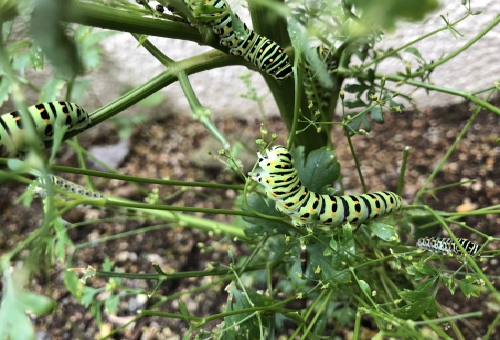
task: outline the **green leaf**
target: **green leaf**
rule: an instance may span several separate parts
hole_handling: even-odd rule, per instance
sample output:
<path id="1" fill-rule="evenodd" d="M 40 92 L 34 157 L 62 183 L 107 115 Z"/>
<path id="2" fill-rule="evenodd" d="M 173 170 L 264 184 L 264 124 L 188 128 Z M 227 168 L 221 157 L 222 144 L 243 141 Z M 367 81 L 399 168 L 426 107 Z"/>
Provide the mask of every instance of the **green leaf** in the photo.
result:
<path id="1" fill-rule="evenodd" d="M 83 284 L 79 281 L 77 276 L 74 272 L 66 270 L 64 273 L 64 283 L 66 287 L 71 293 L 75 298 L 79 298 L 81 293 L 83 289 Z M 68 263 L 68 267 L 72 264 Z"/>
<path id="2" fill-rule="evenodd" d="M 37 294 L 25 290 L 20 294 L 18 296 L 18 303 L 22 304 L 23 309 L 37 315 L 44 315 L 49 314 L 53 311 L 57 304 L 53 299 Z"/>
<path id="3" fill-rule="evenodd" d="M 347 270 L 344 269 L 340 270 L 335 269 L 332 263 L 328 257 L 322 256 L 326 246 L 322 243 L 318 242 L 318 243 L 308 246 L 307 249 L 309 253 L 309 258 L 310 268 L 317 269 L 315 268 L 320 268 L 319 276 L 325 283 L 329 283 L 332 285 L 339 283 L 347 283 L 351 282 L 351 273 Z"/>
<path id="4" fill-rule="evenodd" d="M 455 280 L 454 281 L 455 276 L 454 275 L 450 275 L 449 277 L 444 280 L 445 286 L 447 287 L 451 294 L 454 294 L 456 289 Z"/>
<path id="5" fill-rule="evenodd" d="M 366 90 L 370 87 L 364 84 L 349 84 L 344 87 L 344 91 L 350 93 L 357 93 L 360 95 Z"/>
<path id="6" fill-rule="evenodd" d="M 360 99 L 348 99 L 343 101 L 344 105 L 348 108 L 356 108 L 365 107 L 368 105 L 365 103 Z"/>
<path id="7" fill-rule="evenodd" d="M 462 280 L 458 280 L 458 282 L 460 289 L 468 299 L 472 296 L 478 297 L 480 294 L 480 287 L 479 287 L 473 283 L 477 283 L 477 278 L 474 276 Z"/>
<path id="8" fill-rule="evenodd" d="M 408 301 L 413 302 L 424 298 L 428 296 L 429 296 L 430 291 L 434 284 L 436 280 L 436 278 L 434 278 L 429 280 L 415 286 L 415 290 L 411 290 L 405 289 L 401 292 L 399 292 L 399 295 L 404 299 Z"/>
<path id="9" fill-rule="evenodd" d="M 2 31 L 2 36 L 4 43 L 8 38 L 9 36 L 13 25 L 13 21 L 5 21 L 7 22 L 3 22 L 2 25 L 1 29 Z"/>
<path id="10" fill-rule="evenodd" d="M 251 318 L 249 313 L 241 313 L 239 314 L 231 315 L 224 318 L 224 323 L 225 327 L 232 327 L 232 332 L 226 333 L 224 338 L 230 339 L 247 338 L 247 334 L 259 334 L 259 324 L 256 314 Z M 270 304 L 261 304 L 262 300 L 256 300 L 255 292 L 254 291 L 252 297 L 249 302 L 249 295 L 247 295 L 242 291 L 237 289 L 234 282 L 227 288 L 232 296 L 232 299 L 228 299 L 224 312 L 230 312 L 253 307 L 250 303 L 250 301 L 256 306 L 263 306 L 271 304 L 273 300 L 268 300 Z"/>
<path id="11" fill-rule="evenodd" d="M 435 309 L 435 295 L 430 295 L 432 296 L 427 296 L 421 299 L 416 300 L 412 303 L 400 308 L 393 311 L 394 315 L 400 318 L 407 320 L 407 319 L 414 320 L 420 317 L 424 312 L 426 310 L 431 309 L 429 310 Z"/>
<path id="12" fill-rule="evenodd" d="M 100 290 L 95 289 L 91 287 L 85 286 L 83 288 L 83 293 L 81 297 L 80 301 L 85 307 L 89 307 L 92 303 L 94 300 L 94 296 L 100 292 Z"/>
<path id="13" fill-rule="evenodd" d="M 0 106 L 8 99 L 10 91 L 10 84 L 8 80 L 6 78 L 2 77 L 1 79 L 0 77 Z"/>
<path id="14" fill-rule="evenodd" d="M 390 241 L 393 242 L 397 241 L 399 238 L 395 229 L 393 226 L 384 223 L 376 222 L 368 222 L 366 224 L 375 235 L 380 238 L 386 241 Z"/>
<path id="15" fill-rule="evenodd" d="M 53 78 L 46 82 L 43 87 L 39 98 L 40 102 L 48 102 L 56 100 L 65 84 L 66 83 L 62 80 L 57 78 Z"/>
<path id="16" fill-rule="evenodd" d="M 36 70 L 38 69 L 42 70 L 44 66 L 44 56 L 43 52 L 41 48 L 38 44 L 34 43 L 31 47 L 30 54 L 30 61 L 32 68 Z"/>
<path id="17" fill-rule="evenodd" d="M 244 231 L 247 236 L 252 238 L 266 234 L 268 235 L 281 234 L 289 235 L 289 232 L 285 225 L 281 222 L 262 218 L 257 218 L 244 216 L 243 219 L 250 224 Z M 282 217 L 283 215 L 275 209 L 275 202 L 269 198 L 265 198 L 255 193 L 246 198 L 248 205 L 242 205 L 242 210 L 246 212 L 252 212 L 249 207 L 262 214 L 271 216 Z"/>
<path id="18" fill-rule="evenodd" d="M 320 193 L 327 187 L 331 187 L 332 183 L 337 179 L 340 173 L 340 165 L 337 160 L 336 156 L 336 152 L 326 147 L 311 151 L 307 157 L 307 160 L 304 154 L 304 147 L 299 147 L 292 152 L 292 155 L 295 160 L 295 166 L 298 172 L 301 183 L 306 186 L 308 190 Z"/>
<path id="19" fill-rule="evenodd" d="M 413 265 L 406 267 L 406 270 L 409 275 L 411 275 L 415 276 L 415 280 L 417 280 L 418 281 L 423 279 L 428 276 L 427 275 L 420 272 L 416 269 L 414 265 Z"/>
<path id="20" fill-rule="evenodd" d="M 120 296 L 118 295 L 110 295 L 105 301 L 105 307 L 108 313 L 110 314 L 114 314 L 116 311 L 118 307 L 120 300 Z"/>
<path id="21" fill-rule="evenodd" d="M 28 278 L 28 274 L 21 269 L 15 269 L 12 271 L 5 269 L 3 271 L 3 288 L 0 305 L 0 339 L 22 340 L 27 339 L 35 339 L 35 332 L 32 324 L 26 313 L 30 312 L 39 315 L 50 313 L 55 308 L 55 302 L 50 298 L 22 289 Z M 5 267 L 9 263 L 3 263 Z"/>
<path id="22" fill-rule="evenodd" d="M 408 53 L 412 54 L 418 58 L 419 59 L 423 61 L 425 61 L 424 59 L 418 50 L 419 49 L 417 49 L 413 47 L 409 47 L 404 50 L 404 51 Z"/>
<path id="23" fill-rule="evenodd" d="M 374 106 L 370 111 L 370 117 L 376 122 L 380 124 L 384 124 L 383 111 L 381 107 L 377 105 L 378 106 Z"/>
<path id="24" fill-rule="evenodd" d="M 183 302 L 179 299 L 178 302 L 181 313 L 183 316 L 187 317 L 189 316 L 189 312 L 187 308 Z"/>
<path id="25" fill-rule="evenodd" d="M 435 276 L 438 274 L 437 271 L 430 267 L 427 263 L 422 260 L 421 260 L 418 262 L 413 264 L 414 268 L 419 272 L 427 276 Z"/>
<path id="26" fill-rule="evenodd" d="M 365 294 L 365 295 L 370 296 L 371 294 L 371 290 L 369 284 L 363 280 L 358 280 L 358 283 L 361 289 Z"/>
<path id="27" fill-rule="evenodd" d="M 437 0 L 408 0 L 404 1 L 396 0 L 372 0 L 368 1 L 364 0 L 351 0 L 351 2 L 362 13 L 361 19 L 390 30 L 394 29 L 397 21 L 404 19 L 412 21 L 420 21 L 428 14 L 438 8 L 439 4 Z"/>
<path id="28" fill-rule="evenodd" d="M 18 71 L 21 78 L 25 78 L 25 70 L 31 63 L 31 55 L 30 51 L 24 51 L 24 52 L 13 58 L 12 65 L 13 70 L 14 70 Z"/>
<path id="29" fill-rule="evenodd" d="M 56 69 L 60 77 L 66 79 L 70 79 L 83 72 L 83 66 L 80 61 L 76 46 L 73 40 L 65 34 L 65 27 L 59 22 L 59 18 L 64 17 L 68 17 L 68 15 L 78 15 L 73 6 L 73 2 L 69 1 L 47 0 L 37 0 L 31 19 L 31 32 L 35 41 L 38 43 L 51 63 Z"/>
<path id="30" fill-rule="evenodd" d="M 369 121 L 367 120 L 366 116 L 366 112 L 365 112 L 353 119 L 348 125 L 355 131 L 359 131 L 361 127 L 366 131 L 369 132 L 371 131 L 371 125 Z"/>
<path id="31" fill-rule="evenodd" d="M 115 262 L 110 260 L 109 257 L 106 257 L 104 262 L 103 265 L 103 270 L 106 271 L 111 271 L 115 263 Z"/>

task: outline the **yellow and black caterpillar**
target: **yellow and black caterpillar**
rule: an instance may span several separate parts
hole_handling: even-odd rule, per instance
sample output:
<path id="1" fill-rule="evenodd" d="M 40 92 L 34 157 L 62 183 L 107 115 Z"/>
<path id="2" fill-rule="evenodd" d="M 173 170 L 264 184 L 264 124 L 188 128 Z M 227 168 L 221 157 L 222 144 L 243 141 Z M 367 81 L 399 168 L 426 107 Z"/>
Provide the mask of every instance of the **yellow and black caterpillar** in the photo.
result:
<path id="1" fill-rule="evenodd" d="M 225 0 L 184 0 L 184 2 L 190 10 L 194 13 L 202 7 L 217 9 L 213 12 L 207 11 L 211 14 L 201 14 L 195 17 L 200 21 L 205 22 L 212 27 L 213 31 L 220 39 L 220 45 L 230 48 L 231 55 L 241 56 L 279 81 L 282 81 L 293 75 L 293 70 L 289 58 L 282 47 L 272 40 L 258 34 L 254 31 L 250 29 L 242 21 L 243 27 L 242 32 L 236 32 L 233 26 L 233 17 L 239 20 L 239 17 L 231 11 L 230 7 Z M 174 9 L 169 5 L 168 9 L 172 11 Z M 162 13 L 163 7 L 160 7 Z"/>
<path id="2" fill-rule="evenodd" d="M 91 120 L 88 114 L 84 109 L 73 103 L 62 101 L 55 101 L 53 102 L 41 103 L 29 107 L 28 111 L 35 123 L 35 130 L 39 138 L 42 142 L 51 140 L 54 135 L 55 122 L 58 117 L 62 117 L 64 125 L 67 127 L 67 131 L 84 130 L 91 124 Z M 0 116 L 0 157 L 19 157 L 28 149 L 21 115 L 19 111 L 14 111 Z"/>
<path id="3" fill-rule="evenodd" d="M 292 156 L 284 146 L 275 146 L 267 151 L 266 155 L 259 153 L 258 163 L 264 172 L 250 173 L 251 179 L 263 185 L 265 189 L 267 196 L 276 201 L 276 209 L 289 216 L 296 225 L 316 224 L 334 227 L 338 226 L 345 222 L 358 223 L 391 213 L 400 209 L 402 205 L 401 197 L 389 191 L 375 192 L 370 194 L 337 196 L 329 195 L 322 195 L 308 190 L 300 181 L 297 171 L 292 164 Z"/>

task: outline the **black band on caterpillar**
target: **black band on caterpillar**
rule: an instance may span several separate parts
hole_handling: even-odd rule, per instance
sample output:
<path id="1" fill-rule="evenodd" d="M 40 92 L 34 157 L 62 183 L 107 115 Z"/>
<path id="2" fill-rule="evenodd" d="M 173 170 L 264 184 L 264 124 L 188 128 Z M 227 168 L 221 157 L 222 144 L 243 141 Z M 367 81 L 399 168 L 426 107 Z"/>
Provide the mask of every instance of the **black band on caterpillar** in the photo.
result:
<path id="1" fill-rule="evenodd" d="M 107 197 L 103 193 L 85 188 L 85 187 L 64 179 L 60 177 L 52 175 L 49 175 L 49 179 L 51 183 L 52 183 L 58 187 L 72 193 L 87 197 L 94 198 L 98 199 Z M 46 192 L 44 188 L 39 186 L 35 186 L 31 185 L 31 187 L 35 195 L 42 198 L 46 198 Z M 40 184 L 45 184 L 45 180 L 41 177 L 39 177 L 38 180 Z"/>
<path id="2" fill-rule="evenodd" d="M 419 238 L 416 245 L 418 249 L 426 250 L 432 252 L 444 254 L 463 255 L 456 243 L 450 238 L 444 238 L 426 237 L 424 238 Z M 458 241 L 462 247 L 466 250 L 469 255 L 473 256 L 477 254 L 481 246 L 467 239 L 463 238 L 458 238 Z"/>
<path id="3" fill-rule="evenodd" d="M 201 14 L 195 17 L 199 20 L 208 24 L 212 27 L 213 31 L 220 39 L 220 45 L 230 48 L 230 53 L 237 56 L 241 56 L 279 81 L 282 81 L 293 75 L 293 70 L 289 58 L 282 48 L 275 42 L 261 35 L 250 29 L 243 23 L 243 31 L 237 33 L 233 27 L 233 18 L 240 20 L 238 16 L 231 11 L 230 7 L 225 0 L 206 0 L 202 1 L 192 0 L 184 0 L 184 2 L 195 14 L 198 6 L 208 6 L 221 11 L 208 14 Z M 167 8 L 172 11 L 174 9 L 170 6 Z"/>
<path id="4" fill-rule="evenodd" d="M 84 130 L 91 124 L 91 120 L 87 112 L 74 103 L 61 101 L 53 101 L 55 102 L 41 103 L 28 107 L 28 113 L 32 116 L 35 124 L 35 130 L 39 138 L 42 142 L 51 140 L 54 135 L 54 128 L 57 117 L 62 117 L 64 125 L 68 131 Z M 22 118 L 19 111 L 14 111 L 0 116 L 0 157 L 19 157 L 27 148 L 27 144 L 25 138 Z"/>
<path id="5" fill-rule="evenodd" d="M 259 152 L 259 165 L 264 171 L 259 173 L 250 173 L 251 179 L 263 185 L 265 189 L 267 196 L 276 201 L 276 208 L 290 217 L 295 224 L 300 225 L 316 223 L 322 225 L 338 226 L 345 222 L 360 223 L 364 221 L 388 214 L 401 208 L 403 199 L 394 193 L 386 191 L 360 195 L 349 195 L 343 196 L 321 195 L 310 191 L 301 184 L 297 171 L 293 166 L 291 155 L 284 146 L 275 146 L 264 155 Z"/>

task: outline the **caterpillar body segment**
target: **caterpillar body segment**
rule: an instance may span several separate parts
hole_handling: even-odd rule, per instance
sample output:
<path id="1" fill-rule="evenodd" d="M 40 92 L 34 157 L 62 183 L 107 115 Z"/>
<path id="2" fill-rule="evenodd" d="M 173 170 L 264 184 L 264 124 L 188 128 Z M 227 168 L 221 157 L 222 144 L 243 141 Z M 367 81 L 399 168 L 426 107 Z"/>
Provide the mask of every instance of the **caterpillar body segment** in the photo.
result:
<path id="1" fill-rule="evenodd" d="M 292 164 L 292 156 L 284 146 L 275 146 L 264 155 L 259 153 L 259 165 L 263 171 L 259 173 L 250 173 L 251 179 L 263 185 L 267 196 L 276 202 L 276 209 L 289 216 L 296 225 L 315 224 L 336 227 L 345 222 L 358 223 L 391 213 L 400 209 L 402 205 L 402 199 L 397 195 L 388 191 L 377 192 L 368 194 L 338 196 L 319 194 L 308 190 L 300 181 L 297 171 Z"/>
<path id="2" fill-rule="evenodd" d="M 416 246 L 419 249 L 425 250 L 436 253 L 444 254 L 463 255 L 456 243 L 450 238 L 444 238 L 426 237 L 424 238 L 418 238 Z M 481 247 L 480 245 L 469 240 L 464 238 L 458 238 L 458 241 L 467 252 L 468 254 L 472 256 L 476 255 Z"/>
<path id="3" fill-rule="evenodd" d="M 54 185 L 71 193 L 77 194 L 86 197 L 99 199 L 102 198 L 107 198 L 104 194 L 98 191 L 90 190 L 85 187 L 64 179 L 58 176 L 50 175 L 49 178 L 50 182 Z M 46 198 L 46 191 L 43 187 L 39 186 L 30 185 L 35 195 L 42 198 Z M 47 184 L 43 177 L 39 177 L 38 180 L 40 184 Z"/>
<path id="4" fill-rule="evenodd" d="M 233 18 L 239 19 L 239 17 L 231 11 L 230 7 L 225 0 L 206 0 L 202 1 L 192 0 L 184 0 L 184 2 L 193 13 L 199 12 L 199 6 L 208 6 L 215 9 L 214 13 L 195 15 L 200 21 L 205 22 L 211 26 L 213 31 L 220 39 L 220 45 L 230 48 L 230 53 L 244 58 L 279 81 L 282 81 L 293 75 L 293 70 L 289 58 L 282 47 L 272 40 L 258 34 L 254 31 L 250 29 L 243 22 L 243 31 L 238 35 L 234 28 Z M 175 10 L 171 7 L 168 7 L 169 10 Z"/>
<path id="5" fill-rule="evenodd" d="M 315 112 L 320 108 L 326 108 L 330 101 L 332 88 L 326 87 L 319 79 L 317 72 L 312 66 L 312 62 L 308 55 L 306 55 L 305 68 L 304 88 L 308 101 L 312 104 L 311 111 Z M 338 64 L 330 50 L 322 45 L 313 49 L 312 52 L 316 57 L 316 59 L 322 62 L 328 72 L 338 68 Z"/>
<path id="6" fill-rule="evenodd" d="M 28 108 L 28 112 L 31 116 L 35 124 L 35 131 L 38 137 L 42 142 L 52 140 L 54 135 L 55 124 L 58 118 L 63 120 L 63 124 L 67 127 L 67 131 L 75 131 L 87 129 L 91 122 L 91 118 L 85 110 L 74 103 L 61 101 L 50 102 L 33 105 Z M 19 111 L 14 111 L 0 116 L 0 157 L 19 157 L 28 149 L 22 117 Z"/>

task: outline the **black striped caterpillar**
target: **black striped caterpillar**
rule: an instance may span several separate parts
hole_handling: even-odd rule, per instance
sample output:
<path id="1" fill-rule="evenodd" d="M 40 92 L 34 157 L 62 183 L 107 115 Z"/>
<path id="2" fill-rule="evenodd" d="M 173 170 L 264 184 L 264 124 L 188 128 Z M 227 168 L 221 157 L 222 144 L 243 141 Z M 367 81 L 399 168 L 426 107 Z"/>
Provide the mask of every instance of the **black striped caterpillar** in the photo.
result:
<path id="1" fill-rule="evenodd" d="M 293 70 L 291 66 L 289 58 L 282 47 L 272 40 L 258 34 L 254 31 L 250 29 L 243 23 L 243 27 L 242 32 L 236 32 L 233 27 L 233 18 L 240 20 L 238 16 L 231 11 L 230 7 L 225 0 L 184 0 L 184 2 L 194 14 L 204 7 L 217 10 L 213 11 L 206 11 L 211 14 L 199 14 L 196 18 L 210 25 L 213 31 L 220 39 L 220 45 L 230 48 L 231 55 L 241 56 L 279 81 L 282 81 L 293 75 Z M 170 6 L 167 8 L 172 11 L 174 9 Z"/>
<path id="2" fill-rule="evenodd" d="M 318 70 L 312 67 L 312 61 L 310 57 L 306 55 L 304 87 L 307 98 L 311 105 L 311 111 L 315 112 L 321 108 L 326 108 L 329 103 L 331 95 L 331 89 L 324 86 L 317 75 Z M 327 71 L 332 71 L 338 67 L 337 62 L 329 49 L 324 46 L 318 46 L 311 51 L 317 60 L 324 63 Z"/>
<path id="3" fill-rule="evenodd" d="M 69 192 L 72 193 L 91 198 L 95 198 L 98 199 L 107 197 L 103 193 L 85 188 L 85 187 L 64 179 L 60 177 L 53 175 L 49 175 L 48 177 L 51 183 L 56 186 Z M 30 185 L 30 187 L 33 191 L 34 195 L 38 197 L 45 198 L 46 196 L 46 190 L 40 186 Z M 43 177 L 39 177 L 38 180 L 41 185 L 45 184 L 46 182 Z"/>
<path id="4" fill-rule="evenodd" d="M 463 255 L 456 243 L 450 238 L 444 238 L 427 237 L 423 238 L 419 238 L 417 241 L 416 248 L 442 254 L 446 254 Z M 466 250 L 468 254 L 472 256 L 476 255 L 479 251 L 480 245 L 473 242 L 467 239 L 463 238 L 457 238 L 459 244 Z"/>
<path id="5" fill-rule="evenodd" d="M 358 223 L 384 215 L 389 214 L 400 209 L 402 205 L 402 199 L 394 193 L 386 191 L 360 195 L 348 195 L 344 196 L 322 195 L 309 191 L 300 181 L 297 171 L 293 166 L 291 155 L 284 146 L 275 146 L 264 155 L 258 153 L 258 162 L 263 171 L 258 173 L 249 173 L 251 179 L 263 185 L 268 197 L 276 201 L 276 209 L 289 216 L 296 225 L 303 225 L 316 223 L 333 227 L 338 226 L 345 222 Z"/>
<path id="6" fill-rule="evenodd" d="M 51 140 L 54 135 L 54 129 L 57 117 L 62 117 L 64 126 L 66 126 L 68 131 L 82 130 L 87 128 L 90 124 L 91 120 L 88 114 L 84 109 L 73 103 L 62 101 L 53 101 L 55 102 L 41 103 L 28 107 L 28 113 L 32 116 L 35 124 L 35 130 L 39 138 L 42 142 Z M 25 138 L 22 118 L 19 111 L 14 111 L 0 116 L 0 157 L 20 157 L 28 148 Z"/>

